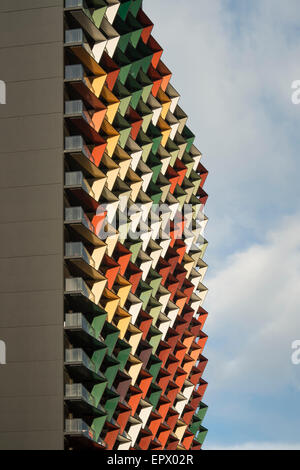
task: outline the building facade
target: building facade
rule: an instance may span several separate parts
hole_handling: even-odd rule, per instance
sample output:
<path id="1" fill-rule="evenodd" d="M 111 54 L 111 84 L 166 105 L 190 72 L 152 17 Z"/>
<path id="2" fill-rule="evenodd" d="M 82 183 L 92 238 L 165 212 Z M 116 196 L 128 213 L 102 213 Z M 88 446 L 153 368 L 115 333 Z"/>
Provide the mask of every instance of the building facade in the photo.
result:
<path id="1" fill-rule="evenodd" d="M 203 234 L 207 221 L 203 211 L 208 197 L 203 188 L 208 173 L 202 163 L 202 154 L 194 145 L 195 137 L 187 125 L 187 116 L 179 105 L 180 96 L 172 85 L 172 74 L 162 59 L 163 50 L 152 35 L 153 24 L 143 9 L 142 0 L 44 0 L 42 6 L 40 0 L 2 0 L 0 7 L 0 80 L 5 86 L 5 98 L 0 106 L 1 283 L 0 288 L 0 449 L 199 450 L 208 431 L 202 425 L 207 409 L 203 399 L 207 384 L 202 377 L 207 363 L 203 353 L 207 337 L 203 329 L 208 314 L 202 306 L 208 289 L 202 283 L 208 266 L 203 260 L 207 244 Z"/>

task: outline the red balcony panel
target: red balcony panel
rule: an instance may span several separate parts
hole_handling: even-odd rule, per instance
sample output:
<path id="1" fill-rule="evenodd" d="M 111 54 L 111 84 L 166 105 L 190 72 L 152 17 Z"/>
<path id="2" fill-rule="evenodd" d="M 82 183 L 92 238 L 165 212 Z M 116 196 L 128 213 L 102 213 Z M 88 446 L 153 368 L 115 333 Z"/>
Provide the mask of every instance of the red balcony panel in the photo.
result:
<path id="1" fill-rule="evenodd" d="M 157 438 L 159 442 L 160 442 L 163 448 L 165 448 L 167 442 L 171 432 L 170 428 L 165 424 L 161 424 L 157 433 Z"/>
<path id="2" fill-rule="evenodd" d="M 181 264 L 183 260 L 184 256 L 186 252 L 186 245 L 183 240 L 176 239 L 174 244 L 173 247 L 175 251 L 176 251 L 179 256 L 179 258 L 178 262 Z"/>
<path id="3" fill-rule="evenodd" d="M 200 404 L 202 400 L 202 395 L 196 390 L 194 390 L 189 405 L 190 403 L 190 406 L 196 409 L 197 409 Z"/>
<path id="4" fill-rule="evenodd" d="M 108 55 L 105 50 L 101 58 L 100 64 L 107 74 L 107 76 L 106 83 L 109 90 L 112 91 L 118 78 L 120 72 L 120 68 Z"/>
<path id="5" fill-rule="evenodd" d="M 107 446 L 106 450 L 113 450 L 114 445 L 118 436 L 120 430 L 119 426 L 114 425 L 106 421 L 105 428 L 104 426 L 103 434 L 105 434 L 105 436 L 103 439 Z"/>
<path id="6" fill-rule="evenodd" d="M 159 345 L 158 349 L 156 353 L 158 357 L 162 362 L 162 367 L 165 367 L 165 365 L 170 354 L 172 349 L 170 345 L 167 342 L 161 341 Z"/>
<path id="7" fill-rule="evenodd" d="M 145 451 L 149 449 L 150 444 L 153 439 L 153 436 L 150 430 L 142 429 L 140 432 L 138 443 L 140 449 Z"/>
<path id="8" fill-rule="evenodd" d="M 139 330 L 143 332 L 142 340 L 146 340 L 148 334 L 152 324 L 153 318 L 146 312 L 142 310 L 139 314 L 138 318 L 136 322 L 136 326 L 140 329 Z"/>
<path id="9" fill-rule="evenodd" d="M 201 164 L 203 163 L 199 163 L 199 165 L 197 169 L 197 173 L 199 174 L 201 178 L 201 182 L 200 185 L 202 189 L 205 183 L 209 173 L 207 169 Z"/>
<path id="10" fill-rule="evenodd" d="M 208 384 L 206 381 L 201 378 L 199 381 L 199 387 L 197 391 L 198 391 L 198 392 L 201 396 L 201 401 L 206 391 Z"/>
<path id="11" fill-rule="evenodd" d="M 171 272 L 174 272 L 179 261 L 180 256 L 179 255 L 174 248 L 169 247 L 165 258 L 167 261 L 171 266 Z"/>
<path id="12" fill-rule="evenodd" d="M 171 274 L 170 273 L 166 282 L 165 286 L 170 293 L 171 293 L 170 300 L 173 301 L 174 299 L 179 286 L 179 281 Z"/>
<path id="13" fill-rule="evenodd" d="M 190 325 L 189 330 L 193 335 L 193 336 L 198 337 L 200 333 L 202 326 L 200 321 L 195 319 L 194 317 L 191 321 Z"/>
<path id="14" fill-rule="evenodd" d="M 162 90 L 165 92 L 167 88 L 169 83 L 172 76 L 172 74 L 171 72 L 165 64 L 160 60 L 160 61 L 156 69 L 160 74 L 163 78 L 161 86 Z"/>
<path id="15" fill-rule="evenodd" d="M 117 392 L 120 396 L 122 400 L 125 400 L 128 390 L 131 384 L 132 378 L 120 370 L 119 370 L 113 385 Z"/>
<path id="16" fill-rule="evenodd" d="M 198 337 L 200 337 L 200 338 L 197 343 L 202 349 L 202 352 L 205 347 L 206 343 L 208 339 L 208 336 L 202 331 L 201 330 Z"/>
<path id="17" fill-rule="evenodd" d="M 120 270 L 120 265 L 112 258 L 107 255 L 105 255 L 102 261 L 100 268 L 104 275 L 107 279 L 108 280 L 107 287 L 110 290 L 112 290 L 113 286 L 118 275 Z"/>
<path id="18" fill-rule="evenodd" d="M 197 343 L 193 342 L 191 346 L 190 345 L 189 355 L 196 363 L 202 351 L 202 348 Z"/>
<path id="19" fill-rule="evenodd" d="M 197 193 L 197 198 L 198 196 L 200 203 L 201 201 L 201 204 L 205 205 L 207 201 L 208 197 L 208 194 L 200 187 L 202 186 L 200 186 Z"/>
<path id="20" fill-rule="evenodd" d="M 172 354 L 178 341 L 180 337 L 180 335 L 175 329 L 171 328 L 169 328 L 166 341 L 171 348 L 171 350 Z M 169 357 L 170 359 L 170 355 L 169 353 Z"/>
<path id="21" fill-rule="evenodd" d="M 194 440 L 193 441 L 192 445 L 190 449 L 192 451 L 197 451 L 202 449 L 202 446 L 198 441 Z"/>
<path id="22" fill-rule="evenodd" d="M 182 288 L 184 294 L 187 295 L 187 302 L 190 302 L 191 297 L 195 289 L 193 284 L 189 281 L 186 279 L 185 278 Z"/>
<path id="23" fill-rule="evenodd" d="M 175 331 L 180 335 L 180 341 L 184 333 L 187 329 L 188 325 L 188 321 L 187 323 L 181 316 L 178 316 L 176 319 L 174 326 Z"/>
<path id="24" fill-rule="evenodd" d="M 181 314 L 181 317 L 188 323 L 189 327 L 190 327 L 193 317 L 195 313 L 195 312 L 190 306 L 186 304 Z"/>
<path id="25" fill-rule="evenodd" d="M 183 446 L 186 450 L 190 450 L 191 447 L 194 439 L 194 434 L 193 434 L 189 431 L 187 429 L 183 437 L 182 442 L 181 442 Z"/>
<path id="26" fill-rule="evenodd" d="M 120 433 L 121 435 L 124 431 L 132 412 L 131 408 L 124 404 L 120 403 L 119 402 L 116 412 L 117 416 L 116 420 L 117 422 L 120 427 Z"/>
<path id="27" fill-rule="evenodd" d="M 158 44 L 158 42 L 152 37 L 154 36 L 150 36 L 149 41 L 148 39 L 147 45 L 153 52 L 152 66 L 156 69 L 158 65 L 162 55 L 163 51 L 162 47 Z"/>
<path id="28" fill-rule="evenodd" d="M 166 450 L 171 451 L 176 451 L 180 441 L 175 437 L 177 436 L 170 436 L 168 441 L 166 445 Z"/>
<path id="29" fill-rule="evenodd" d="M 144 43 L 147 44 L 154 26 L 150 19 L 148 17 L 144 12 L 142 9 L 140 9 L 137 16 L 137 20 L 142 24 L 143 28 L 143 29 L 141 37 Z"/>
<path id="30" fill-rule="evenodd" d="M 128 406 L 130 406 L 132 410 L 132 414 L 130 415 L 134 416 L 136 412 L 138 406 L 143 394 L 142 390 L 138 387 L 130 386 L 129 389 L 126 399 Z"/>
<path id="31" fill-rule="evenodd" d="M 162 418 L 160 414 L 155 412 L 151 412 L 151 414 L 149 418 L 148 425 L 149 430 L 151 431 L 154 437 L 155 438 L 158 431 L 159 427 L 162 422 Z"/>
<path id="32" fill-rule="evenodd" d="M 200 355 L 197 360 L 200 361 L 198 365 L 197 369 L 203 374 L 205 370 L 208 363 L 208 359 L 204 357 L 204 356 L 200 354 Z"/>
<path id="33" fill-rule="evenodd" d="M 185 355 L 185 356 L 182 363 L 182 367 L 189 375 L 191 371 L 193 366 L 195 365 L 195 360 L 188 355 Z"/>
<path id="34" fill-rule="evenodd" d="M 175 304 L 176 304 L 179 309 L 179 315 L 181 315 L 184 307 L 187 301 L 187 296 L 184 294 L 179 290 L 177 290 L 173 300 Z"/>
<path id="35" fill-rule="evenodd" d="M 197 313 L 199 314 L 198 320 L 201 324 L 201 328 L 202 330 L 204 326 L 208 316 L 208 312 L 201 307 L 200 307 Z"/>
<path id="36" fill-rule="evenodd" d="M 173 432 L 177 422 L 179 418 L 179 414 L 174 408 L 170 408 L 167 415 L 165 420 L 167 425 L 170 427 L 171 432 Z"/>
<path id="37" fill-rule="evenodd" d="M 162 368 L 159 373 L 156 381 L 159 387 L 162 389 L 163 393 L 165 393 L 165 391 L 169 382 L 171 375 L 168 371 Z"/>
<path id="38" fill-rule="evenodd" d="M 187 272 L 184 268 L 183 266 L 178 263 L 174 272 L 174 275 L 179 282 L 179 290 L 181 290 L 185 281 L 187 277 Z"/>
<path id="39" fill-rule="evenodd" d="M 162 278 L 162 285 L 164 286 L 169 275 L 171 270 L 171 265 L 165 260 L 161 257 L 160 258 L 156 268 L 157 271 Z"/>
<path id="40" fill-rule="evenodd" d="M 187 405 L 184 410 L 181 419 L 186 423 L 184 424 L 190 425 L 191 422 L 194 415 L 196 411 L 196 408 L 194 408 L 189 405 Z"/>
<path id="41" fill-rule="evenodd" d="M 166 417 L 171 406 L 171 403 L 169 399 L 165 396 L 161 396 L 157 406 L 157 410 L 160 415 L 161 415 L 162 419 L 162 421 L 165 421 Z"/>
<path id="42" fill-rule="evenodd" d="M 145 399 L 151 384 L 153 380 L 153 376 L 148 372 L 145 370 L 141 370 L 137 382 L 139 387 L 142 392 L 142 398 Z"/>
<path id="43" fill-rule="evenodd" d="M 157 451 L 164 450 L 160 442 L 156 440 L 152 440 L 150 445 L 149 447 L 149 451 L 153 451 L 151 452 Z"/>
<path id="44" fill-rule="evenodd" d="M 192 384 L 196 386 L 199 382 L 200 379 L 202 375 L 202 371 L 198 370 L 198 368 L 194 367 L 193 367 L 190 373 L 189 379 Z"/>
<path id="45" fill-rule="evenodd" d="M 176 346 L 174 350 L 174 354 L 176 358 L 177 358 L 179 362 L 178 366 L 180 367 L 181 363 L 182 363 L 183 359 L 187 352 L 187 347 L 182 344 L 183 343 L 177 342 Z"/>
<path id="46" fill-rule="evenodd" d="M 178 386 L 181 391 L 183 386 L 183 385 L 188 376 L 187 372 L 180 367 L 178 367 L 173 380 Z"/>
<path id="47" fill-rule="evenodd" d="M 153 82 L 152 94 L 155 98 L 156 97 L 160 88 L 162 84 L 163 79 L 161 75 L 155 70 L 151 64 L 148 71 L 148 75 L 149 77 Z"/>
<path id="48" fill-rule="evenodd" d="M 141 270 L 134 264 L 130 261 L 126 270 L 126 277 L 128 280 L 132 285 L 132 292 L 134 295 L 136 291 L 143 274 L 143 271 Z"/>
<path id="49" fill-rule="evenodd" d="M 131 259 L 132 253 L 123 245 L 119 242 L 118 242 L 115 248 L 113 255 L 113 257 L 120 267 L 120 273 L 123 277 L 125 273 L 128 265 Z"/>
<path id="50" fill-rule="evenodd" d="M 178 182 L 179 186 L 182 186 L 184 178 L 185 178 L 187 172 L 187 168 L 179 158 L 178 157 L 174 165 L 174 167 L 175 171 L 177 172 L 179 176 L 179 180 Z"/>
<path id="51" fill-rule="evenodd" d="M 93 160 L 96 166 L 98 167 L 105 152 L 107 145 L 106 140 L 105 143 L 100 145 L 95 146 L 92 152 Z"/>
<path id="52" fill-rule="evenodd" d="M 92 224 L 94 228 L 94 232 L 98 237 L 102 230 L 103 230 L 106 223 L 107 211 L 100 205 L 97 210 L 95 215 L 92 220 Z"/>
<path id="53" fill-rule="evenodd" d="M 170 406 L 173 406 L 174 403 L 178 393 L 180 392 L 180 390 L 178 386 L 175 382 L 169 382 L 166 392 L 166 395 L 169 400 L 170 400 L 171 404 Z"/>

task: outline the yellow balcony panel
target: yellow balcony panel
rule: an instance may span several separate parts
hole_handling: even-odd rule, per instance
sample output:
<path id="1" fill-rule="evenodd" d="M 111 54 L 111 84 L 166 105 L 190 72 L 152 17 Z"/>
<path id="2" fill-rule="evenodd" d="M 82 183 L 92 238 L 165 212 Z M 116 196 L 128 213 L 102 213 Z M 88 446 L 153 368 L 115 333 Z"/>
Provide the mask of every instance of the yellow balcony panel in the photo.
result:
<path id="1" fill-rule="evenodd" d="M 120 103 L 120 100 L 106 87 L 108 86 L 104 86 L 101 93 L 101 98 L 104 103 L 107 107 L 107 109 L 106 118 L 109 123 L 112 124 L 118 111 Z"/>
<path id="2" fill-rule="evenodd" d="M 114 227 L 109 224 L 106 224 L 105 229 L 105 242 L 107 246 L 107 252 L 108 256 L 112 257 L 114 251 L 118 241 L 119 237 L 119 233 L 114 228 Z"/>
<path id="3" fill-rule="evenodd" d="M 147 104 L 153 113 L 152 122 L 154 126 L 157 126 L 158 121 L 161 116 L 163 109 L 162 104 L 151 94 L 150 93 Z"/>
<path id="4" fill-rule="evenodd" d="M 130 187 L 132 191 L 131 198 L 133 202 L 135 202 L 141 189 L 143 185 L 143 180 L 130 168 L 127 173 L 126 178 L 126 182 Z"/>
<path id="5" fill-rule="evenodd" d="M 75 47 L 71 47 L 72 52 L 80 59 L 81 63 L 85 65 L 85 66 L 91 73 L 93 75 L 100 78 L 104 79 L 103 84 L 105 83 L 107 76 L 107 74 L 103 69 L 96 61 L 88 52 L 84 47 L 80 46 L 73 46 Z"/>
<path id="6" fill-rule="evenodd" d="M 187 278 L 189 279 L 191 275 L 192 271 L 194 267 L 194 260 L 189 255 L 185 254 L 183 258 L 182 264 L 184 268 L 187 272 Z"/>
<path id="7" fill-rule="evenodd" d="M 109 157 L 112 157 L 118 144 L 120 136 L 119 132 L 105 119 L 102 124 L 100 134 L 107 142 L 106 153 L 107 153 Z"/>
<path id="8" fill-rule="evenodd" d="M 174 433 L 179 440 L 181 441 L 188 427 L 183 421 L 179 420 L 176 425 L 174 432 Z"/>
<path id="9" fill-rule="evenodd" d="M 172 130 L 168 123 L 161 117 L 160 117 L 157 124 L 161 131 L 163 138 L 162 136 L 161 144 L 164 148 L 165 147 L 167 143 L 170 136 Z"/>
<path id="10" fill-rule="evenodd" d="M 119 166 L 119 176 L 121 180 L 124 180 L 129 169 L 131 165 L 132 159 L 128 153 L 118 145 L 117 146 L 113 155 L 112 157 L 113 161 Z"/>
<path id="11" fill-rule="evenodd" d="M 120 339 L 124 339 L 126 333 L 128 328 L 131 321 L 131 316 L 127 311 L 120 307 L 118 307 L 114 316 L 112 322 L 120 331 Z"/>
<path id="12" fill-rule="evenodd" d="M 93 283 L 88 282 L 88 284 L 92 293 L 94 295 L 95 301 L 93 301 L 97 304 L 98 304 L 103 293 L 106 287 L 107 283 L 107 279 L 102 276 L 103 279 Z"/>
<path id="13" fill-rule="evenodd" d="M 134 172 L 136 169 L 142 157 L 143 153 L 143 150 L 130 136 L 126 144 L 126 150 L 132 159 L 131 168 Z"/>
<path id="14" fill-rule="evenodd" d="M 157 99 L 161 104 L 162 105 L 161 118 L 165 120 L 168 113 L 170 109 L 171 103 L 171 101 L 167 94 L 160 88 L 157 95 Z"/>
<path id="15" fill-rule="evenodd" d="M 95 180 L 91 183 L 91 188 L 94 194 L 94 197 L 96 201 L 99 201 L 100 197 L 105 186 L 107 182 L 107 178 L 103 173 L 103 177 Z"/>
<path id="16" fill-rule="evenodd" d="M 119 274 L 118 275 L 114 285 L 114 289 L 116 293 L 120 299 L 120 307 L 124 309 L 125 304 L 130 293 L 131 292 L 132 284 Z"/>
<path id="17" fill-rule="evenodd" d="M 102 77 L 94 76 L 92 77 L 88 77 L 88 80 L 90 84 L 90 88 L 93 92 L 98 99 L 100 95 L 104 86 L 106 79 L 106 77 Z"/>
<path id="18" fill-rule="evenodd" d="M 97 269 L 98 270 L 105 254 L 107 250 L 107 246 L 105 243 L 101 241 L 102 246 L 100 246 L 94 249 L 92 255 L 93 258 L 95 263 L 95 269 Z"/>
<path id="19" fill-rule="evenodd" d="M 105 288 L 101 297 L 100 304 L 100 305 L 107 313 L 107 320 L 110 324 L 111 323 L 114 316 L 118 307 L 120 302 L 120 298 L 115 294 L 111 291 L 110 291 L 106 288 Z"/>
<path id="20" fill-rule="evenodd" d="M 140 373 L 143 366 L 143 362 L 138 359 L 131 354 L 130 354 L 129 358 L 126 364 L 125 369 L 127 373 L 132 379 L 132 385 L 134 386 Z"/>

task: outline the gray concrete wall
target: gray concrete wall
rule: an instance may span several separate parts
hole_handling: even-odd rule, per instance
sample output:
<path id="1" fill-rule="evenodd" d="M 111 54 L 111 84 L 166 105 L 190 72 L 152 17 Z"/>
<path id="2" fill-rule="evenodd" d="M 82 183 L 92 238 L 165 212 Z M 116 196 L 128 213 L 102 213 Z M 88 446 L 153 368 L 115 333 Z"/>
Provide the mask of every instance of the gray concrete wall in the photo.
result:
<path id="1" fill-rule="evenodd" d="M 0 0 L 0 79 L 7 83 L 7 105 L 0 105 L 0 339 L 6 343 L 6 365 L 0 365 L 0 449 L 63 449 L 63 444 L 63 0 Z"/>

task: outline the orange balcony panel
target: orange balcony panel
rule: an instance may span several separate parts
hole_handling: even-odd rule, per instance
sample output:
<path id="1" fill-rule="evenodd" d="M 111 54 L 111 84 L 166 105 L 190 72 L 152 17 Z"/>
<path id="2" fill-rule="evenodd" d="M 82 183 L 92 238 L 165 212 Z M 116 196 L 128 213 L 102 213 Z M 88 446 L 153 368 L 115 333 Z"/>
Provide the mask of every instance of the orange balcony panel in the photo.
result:
<path id="1" fill-rule="evenodd" d="M 185 178 L 187 172 L 187 168 L 179 158 L 178 157 L 174 165 L 174 170 L 178 173 L 179 177 L 179 181 L 178 182 L 179 186 L 182 186 L 184 178 Z"/>
<path id="2" fill-rule="evenodd" d="M 174 350 L 174 354 L 176 358 L 177 358 L 179 362 L 178 366 L 180 367 L 181 363 L 182 363 L 183 359 L 187 352 L 187 347 L 182 344 L 183 343 L 178 342 Z"/>
<path id="3" fill-rule="evenodd" d="M 155 353 L 162 362 L 162 367 L 164 367 L 171 352 L 171 347 L 167 342 L 163 341 L 160 342 L 157 352 Z"/>
<path id="4" fill-rule="evenodd" d="M 142 26 L 143 26 L 143 30 L 141 36 L 142 39 L 145 44 L 147 44 L 154 26 L 150 19 L 148 17 L 144 12 L 142 9 L 140 9 L 137 16 L 137 19 Z"/>
<path id="5" fill-rule="evenodd" d="M 152 324 L 153 318 L 146 312 L 142 310 L 139 315 L 137 320 L 136 324 L 138 327 L 143 333 L 142 339 L 145 340 L 146 340 L 148 334 Z"/>
<path id="6" fill-rule="evenodd" d="M 180 335 L 175 329 L 171 328 L 169 328 L 166 341 L 171 348 L 171 349 L 172 354 L 178 341 L 180 337 Z M 170 355 L 169 356 L 170 358 Z"/>
<path id="7" fill-rule="evenodd" d="M 170 190 L 171 194 L 174 194 L 174 192 L 178 183 L 179 179 L 179 175 L 174 168 L 173 168 L 169 165 L 165 175 L 171 184 L 171 186 Z"/>
<path id="8" fill-rule="evenodd" d="M 158 263 L 158 264 L 156 268 L 157 271 L 162 278 L 162 285 L 164 286 L 166 282 L 167 278 L 170 273 L 171 269 L 171 265 L 166 262 L 161 256 Z"/>
<path id="9" fill-rule="evenodd" d="M 166 450 L 171 451 L 176 451 L 180 441 L 176 437 L 170 436 L 170 437 L 166 445 Z"/>
<path id="10" fill-rule="evenodd" d="M 180 367 L 179 366 L 176 372 L 174 377 L 174 381 L 178 386 L 181 391 L 183 386 L 183 385 L 188 376 L 187 372 Z"/>
<path id="11" fill-rule="evenodd" d="M 192 451 L 198 451 L 202 449 L 202 445 L 199 442 L 195 440 L 194 439 L 192 445 L 190 449 Z"/>
<path id="12" fill-rule="evenodd" d="M 174 302 L 177 306 L 179 309 L 179 315 L 181 315 L 184 307 L 187 301 L 187 296 L 180 291 L 178 289 L 174 297 Z"/>
<path id="13" fill-rule="evenodd" d="M 95 165 L 98 167 L 105 152 L 107 145 L 107 144 L 104 140 L 104 143 L 100 145 L 95 146 L 92 152 L 92 157 L 93 155 Z"/>
<path id="14" fill-rule="evenodd" d="M 188 349 L 190 351 L 191 346 L 193 345 L 195 337 L 188 331 L 185 331 L 181 340 L 182 342 Z M 191 358 L 192 356 L 194 360 L 195 359 L 192 355 Z"/>
<path id="15" fill-rule="evenodd" d="M 140 281 L 141 280 L 143 275 L 143 271 L 141 270 L 135 265 L 130 261 L 126 270 L 126 277 L 128 280 L 132 285 L 132 292 L 134 295 L 136 291 Z"/>
<path id="16" fill-rule="evenodd" d="M 162 55 L 163 51 L 162 47 L 158 44 L 158 42 L 152 37 L 154 36 L 150 36 L 147 45 L 153 52 L 152 66 L 156 69 L 158 65 Z"/>
<path id="17" fill-rule="evenodd" d="M 170 428 L 167 425 L 163 424 L 162 425 L 161 424 L 157 433 L 157 438 L 158 440 L 161 444 L 164 449 L 165 447 L 171 432 Z"/>
<path id="18" fill-rule="evenodd" d="M 194 291 L 194 286 L 191 282 L 186 279 L 185 278 L 182 288 L 183 292 L 187 297 L 187 301 L 189 304 L 192 295 Z"/>
<path id="19" fill-rule="evenodd" d="M 166 420 L 165 418 L 166 423 L 170 428 L 171 432 L 173 432 L 177 422 L 179 418 L 179 414 L 174 408 L 170 408 L 167 415 Z"/>
<path id="20" fill-rule="evenodd" d="M 186 252 L 186 245 L 183 240 L 176 240 L 173 246 L 174 250 L 176 251 L 179 256 L 179 261 L 177 261 L 181 264 L 183 260 L 184 256 Z"/>
<path id="21" fill-rule="evenodd" d="M 188 324 L 182 317 L 178 316 L 175 322 L 174 328 L 176 332 L 180 335 L 180 341 L 181 339 L 181 338 L 188 326 Z"/>
<path id="22" fill-rule="evenodd" d="M 177 396 L 177 395 L 180 391 L 179 387 L 173 382 L 169 382 L 169 384 L 166 393 L 167 398 L 170 400 L 171 404 L 172 407 L 173 405 L 175 400 Z"/>
<path id="23" fill-rule="evenodd" d="M 195 319 L 196 318 L 192 318 L 189 329 L 192 334 L 196 337 L 198 337 L 200 333 L 202 325 L 201 325 L 200 321 Z"/>
<path id="24" fill-rule="evenodd" d="M 171 266 L 171 272 L 174 272 L 176 268 L 177 263 L 179 262 L 179 254 L 173 248 L 169 247 L 165 258 L 167 261 Z"/>
<path id="25" fill-rule="evenodd" d="M 150 444 L 153 439 L 153 436 L 150 430 L 142 429 L 140 433 L 140 439 L 138 443 L 140 449 L 145 451 L 149 449 Z"/>
<path id="26" fill-rule="evenodd" d="M 107 211 L 101 206 L 99 206 L 96 214 L 93 218 L 92 221 L 92 226 L 93 224 L 95 234 L 98 236 L 103 229 L 106 222 Z"/>
<path id="27" fill-rule="evenodd" d="M 153 380 L 153 376 L 148 372 L 142 369 L 139 375 L 138 380 L 137 382 L 139 387 L 142 392 L 142 398 L 145 399 L 148 392 L 150 386 Z"/>
<path id="28" fill-rule="evenodd" d="M 156 451 L 164 450 L 161 444 L 162 443 L 160 443 L 156 440 L 152 440 L 150 446 L 149 445 L 149 450 L 153 452 Z"/>
<path id="29" fill-rule="evenodd" d="M 199 164 L 197 169 L 197 173 L 200 175 L 201 179 L 201 182 L 200 185 L 202 189 L 205 183 L 209 173 L 207 169 L 200 163 Z"/>
<path id="30" fill-rule="evenodd" d="M 119 402 L 116 412 L 118 415 L 116 420 L 117 422 L 120 427 L 120 433 L 121 435 L 124 431 L 132 412 L 131 408 L 124 404 L 120 403 Z"/>
<path id="31" fill-rule="evenodd" d="M 132 409 L 131 416 L 134 416 L 135 414 L 143 394 L 143 393 L 140 388 L 139 388 L 135 386 L 130 386 L 129 389 L 126 399 L 127 399 L 128 406 Z"/>
<path id="32" fill-rule="evenodd" d="M 186 450 L 190 450 L 191 447 L 194 439 L 194 434 L 187 430 L 184 435 L 181 443 Z"/>
<path id="33" fill-rule="evenodd" d="M 92 121 L 96 130 L 98 133 L 104 121 L 106 114 L 107 109 L 105 106 L 105 109 L 101 111 L 95 111 L 92 116 Z"/>
<path id="34" fill-rule="evenodd" d="M 129 123 L 130 123 L 132 128 L 131 133 L 131 138 L 135 141 L 137 137 L 142 125 L 143 125 L 143 120 L 142 118 L 133 108 L 129 107 L 129 109 L 126 114 L 126 118 Z"/>
<path id="35" fill-rule="evenodd" d="M 158 385 L 162 390 L 163 393 L 165 393 L 165 391 L 169 382 L 171 375 L 167 370 L 161 369 L 158 376 L 156 381 Z"/>
<path id="36" fill-rule="evenodd" d="M 206 343 L 208 339 L 208 336 L 204 333 L 201 331 L 200 330 L 199 336 L 200 338 L 198 342 L 196 343 L 202 348 L 202 352 L 205 347 Z"/>
<path id="37" fill-rule="evenodd" d="M 162 90 L 165 92 L 167 88 L 169 83 L 172 76 L 172 74 L 171 72 L 162 61 L 160 61 L 156 69 L 160 74 L 163 78 L 161 86 Z"/>
<path id="38" fill-rule="evenodd" d="M 189 401 L 190 406 L 196 409 L 197 409 L 201 402 L 203 397 L 202 393 L 201 395 L 197 390 L 194 390 L 194 391 L 191 398 L 190 403 Z"/>
<path id="39" fill-rule="evenodd" d="M 112 290 L 115 281 L 119 273 L 120 269 L 120 265 L 114 261 L 114 259 L 109 257 L 108 255 L 105 255 L 102 261 L 101 266 L 100 268 L 104 275 L 107 279 L 108 281 L 107 286 L 109 290 Z"/>
<path id="40" fill-rule="evenodd" d="M 106 435 L 105 434 L 104 442 L 106 442 L 107 446 L 106 450 L 112 450 L 116 441 L 117 438 L 120 430 L 119 426 L 116 426 L 108 422 L 106 422 L 105 427 L 105 431 L 104 431 Z"/>
<path id="41" fill-rule="evenodd" d="M 170 400 L 165 396 L 161 396 L 157 406 L 158 413 L 161 415 L 162 419 L 162 421 L 165 421 L 167 415 L 170 408 L 171 404 Z"/>
<path id="42" fill-rule="evenodd" d="M 119 242 L 118 242 L 115 248 L 113 255 L 113 257 L 120 267 L 120 273 L 123 277 L 124 275 L 131 258 L 132 254 L 126 247 Z"/>
<path id="43" fill-rule="evenodd" d="M 182 367 L 189 375 L 192 369 L 195 364 L 195 362 L 190 356 L 186 355 L 183 360 L 182 365 Z"/>
<path id="44" fill-rule="evenodd" d="M 202 376 L 202 372 L 197 369 L 199 368 L 193 367 L 190 374 L 189 379 L 192 384 L 196 386 L 198 384 L 201 377 Z"/>
<path id="45" fill-rule="evenodd" d="M 200 307 L 198 311 L 199 316 L 198 319 L 198 320 L 201 324 L 201 328 L 202 330 L 204 326 L 208 316 L 208 312 L 201 307 Z"/>
<path id="46" fill-rule="evenodd" d="M 194 415 L 196 411 L 197 410 L 189 405 L 187 405 L 184 410 L 181 418 L 184 423 L 188 425 L 190 425 L 191 422 Z"/>
<path id="47" fill-rule="evenodd" d="M 179 289 L 181 290 L 183 286 L 183 284 L 186 279 L 187 275 L 187 271 L 185 270 L 183 266 L 178 263 L 174 272 L 174 275 L 179 282 Z M 193 287 L 194 289 L 194 286 Z"/>
<path id="48" fill-rule="evenodd" d="M 159 91 L 162 84 L 163 78 L 156 70 L 151 64 L 148 71 L 148 75 L 150 79 L 151 79 L 153 83 L 152 94 L 155 98 L 156 97 Z"/>
<path id="49" fill-rule="evenodd" d="M 169 274 L 168 278 L 165 284 L 165 286 L 170 293 L 171 293 L 170 300 L 173 301 L 175 297 L 177 291 L 179 287 L 179 281 L 171 274 Z"/>
<path id="50" fill-rule="evenodd" d="M 120 72 L 120 69 L 118 65 L 110 58 L 108 54 L 107 54 L 105 50 L 101 58 L 100 64 L 107 74 L 106 83 L 106 84 L 110 91 L 112 91 L 114 87 Z"/>
<path id="51" fill-rule="evenodd" d="M 191 325 L 195 312 L 190 306 L 186 304 L 181 314 L 182 318 L 187 322 L 189 326 Z M 195 336 L 194 334 L 193 336 Z M 192 335 L 192 332 L 191 333 Z"/>
<path id="52" fill-rule="evenodd" d="M 199 382 L 199 386 L 198 390 L 197 390 L 201 397 L 201 401 L 206 391 L 208 384 L 208 383 L 201 378 Z"/>
<path id="53" fill-rule="evenodd" d="M 196 362 L 198 359 L 202 351 L 202 348 L 197 343 L 193 342 L 190 348 L 189 353 L 190 357 Z"/>
<path id="54" fill-rule="evenodd" d="M 162 418 L 161 415 L 155 412 L 152 412 L 149 418 L 149 422 L 148 427 L 149 429 L 152 433 L 154 438 L 155 438 L 158 431 L 159 427 L 162 422 Z"/>

